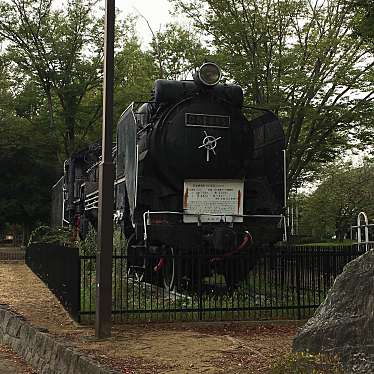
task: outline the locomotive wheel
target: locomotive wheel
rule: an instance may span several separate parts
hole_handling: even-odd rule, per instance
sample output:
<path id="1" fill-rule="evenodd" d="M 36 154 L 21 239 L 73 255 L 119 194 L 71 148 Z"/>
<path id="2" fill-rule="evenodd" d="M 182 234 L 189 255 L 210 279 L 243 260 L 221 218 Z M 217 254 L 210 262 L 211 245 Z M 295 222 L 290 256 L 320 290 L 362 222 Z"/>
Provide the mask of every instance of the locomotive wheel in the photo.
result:
<path id="1" fill-rule="evenodd" d="M 127 258 L 128 266 L 127 275 L 133 279 L 138 282 L 148 282 L 157 285 L 161 286 L 161 281 L 160 277 L 153 269 L 157 263 L 156 258 L 148 253 L 146 254 L 142 252 L 141 254 L 135 249 L 130 246 L 137 244 L 136 243 L 136 237 L 134 232 L 128 240 L 127 254 Z"/>
<path id="2" fill-rule="evenodd" d="M 141 282 L 144 280 L 145 276 L 145 263 L 141 264 L 143 265 L 132 265 L 128 267 L 128 272 L 127 270 L 128 276 L 129 278 L 133 278 L 136 282 Z"/>
<path id="3" fill-rule="evenodd" d="M 165 289 L 169 291 L 173 291 L 175 290 L 176 282 L 176 277 L 177 273 L 176 260 L 174 250 L 174 248 L 170 247 L 167 252 L 166 257 L 166 261 L 164 266 L 162 270 L 163 285 Z"/>

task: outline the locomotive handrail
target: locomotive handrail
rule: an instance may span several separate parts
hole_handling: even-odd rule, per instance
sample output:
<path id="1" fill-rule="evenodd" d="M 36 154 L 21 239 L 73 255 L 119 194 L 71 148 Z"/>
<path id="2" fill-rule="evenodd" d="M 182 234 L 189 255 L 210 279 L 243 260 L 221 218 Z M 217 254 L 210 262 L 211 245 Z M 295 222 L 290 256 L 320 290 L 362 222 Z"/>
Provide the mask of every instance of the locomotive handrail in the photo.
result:
<path id="1" fill-rule="evenodd" d="M 97 190 L 91 193 L 86 195 L 86 197 L 85 201 L 86 201 L 96 198 L 98 196 L 98 192 Z"/>
<path id="2" fill-rule="evenodd" d="M 253 109 L 262 111 L 267 112 L 274 114 L 274 112 L 270 109 L 262 107 L 259 107 L 247 105 L 243 105 L 242 108 L 245 109 Z"/>
<path id="3" fill-rule="evenodd" d="M 116 185 L 122 183 L 126 181 L 126 177 L 122 177 L 118 179 L 117 179 L 114 184 Z"/>
<path id="4" fill-rule="evenodd" d="M 98 190 L 96 190 L 86 195 L 86 199 L 84 200 L 85 204 L 85 206 L 84 210 L 86 211 L 94 209 L 98 209 L 98 202 L 99 198 L 98 194 Z"/>
<path id="5" fill-rule="evenodd" d="M 94 196 L 88 199 L 85 199 L 84 203 L 85 202 L 87 204 L 89 204 L 93 202 L 98 200 L 98 196 Z"/>
<path id="6" fill-rule="evenodd" d="M 149 216 L 152 214 L 168 214 L 177 215 L 196 216 L 201 217 L 199 216 L 203 216 L 228 217 L 234 217 L 265 218 L 278 218 L 282 220 L 284 225 L 286 216 L 282 214 L 278 215 L 268 215 L 262 214 L 258 215 L 234 214 L 226 214 L 204 213 L 190 213 L 170 211 L 147 211 L 143 213 L 144 238 L 145 242 L 148 236 L 147 233 L 147 227 L 149 224 Z M 287 238 L 284 239 L 287 240 Z"/>
<path id="7" fill-rule="evenodd" d="M 89 174 L 93 169 L 98 167 L 100 163 L 101 162 L 95 162 L 93 165 L 86 170 L 86 174 Z"/>
<path id="8" fill-rule="evenodd" d="M 59 180 L 52 186 L 52 190 L 58 186 L 58 185 L 64 178 L 64 176 L 61 176 Z"/>

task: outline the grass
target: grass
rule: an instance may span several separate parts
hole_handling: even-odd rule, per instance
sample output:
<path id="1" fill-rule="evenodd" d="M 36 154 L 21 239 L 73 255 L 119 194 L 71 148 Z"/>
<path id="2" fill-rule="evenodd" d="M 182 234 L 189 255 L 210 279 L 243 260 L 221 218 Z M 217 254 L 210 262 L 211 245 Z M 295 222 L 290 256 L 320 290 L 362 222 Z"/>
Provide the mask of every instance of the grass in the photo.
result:
<path id="1" fill-rule="evenodd" d="M 204 279 L 201 286 L 201 293 L 181 287 L 178 292 L 170 292 L 152 283 L 141 282 L 127 276 L 125 261 L 123 267 L 115 266 L 113 273 L 113 310 L 123 314 L 122 318 L 143 320 L 216 320 L 273 319 L 293 319 L 308 317 L 314 312 L 314 308 L 303 307 L 312 304 L 318 305 L 323 299 L 325 292 L 317 293 L 310 290 L 304 290 L 302 295 L 297 295 L 295 287 L 285 283 L 282 284 L 280 277 L 269 277 L 265 278 L 261 272 L 251 272 L 246 280 L 241 283 L 239 287 L 231 291 L 227 289 L 222 275 L 216 274 L 209 278 Z M 93 313 L 95 309 L 96 295 L 96 280 L 92 262 L 86 262 L 85 276 L 81 283 L 81 311 Z"/>
<path id="2" fill-rule="evenodd" d="M 203 278 L 199 292 L 186 282 L 179 285 L 177 293 L 170 292 L 159 286 L 157 280 L 141 282 L 127 276 L 127 265 L 126 258 L 121 256 L 126 254 L 126 246 L 121 233 L 117 230 L 114 236 L 114 254 L 118 255 L 113 261 L 112 285 L 113 293 L 113 310 L 118 312 L 120 319 L 153 320 L 201 320 L 268 319 L 289 319 L 306 318 L 313 314 L 316 305 L 321 303 L 331 285 L 333 277 L 328 276 L 319 269 L 325 265 L 325 257 L 306 257 L 306 262 L 300 265 L 303 269 L 302 274 L 297 278 L 295 270 L 295 260 L 294 255 L 281 254 L 259 262 L 254 270 L 248 273 L 247 277 L 235 290 L 228 290 L 224 276 L 213 272 L 210 277 Z M 88 258 L 81 261 L 82 276 L 81 283 L 81 312 L 94 313 L 96 298 L 95 258 Z M 89 234 L 80 248 L 82 254 L 90 255 L 95 252 L 96 240 L 95 232 L 91 229 Z M 324 243 L 314 243 L 309 246 L 320 246 Z M 325 245 L 331 247 L 331 242 Z"/>
<path id="3" fill-rule="evenodd" d="M 338 357 L 329 355 L 319 354 L 314 354 L 303 352 L 297 352 L 285 356 L 274 364 L 269 373 L 270 374 L 283 374 L 287 373 L 298 374 L 343 374 L 344 371 L 339 361 Z"/>
<path id="4" fill-rule="evenodd" d="M 300 247 L 343 247 L 345 246 L 350 247 L 358 242 L 351 240 L 344 240 L 346 241 L 342 241 L 324 242 L 310 243 L 302 244 L 298 244 L 295 246 Z"/>

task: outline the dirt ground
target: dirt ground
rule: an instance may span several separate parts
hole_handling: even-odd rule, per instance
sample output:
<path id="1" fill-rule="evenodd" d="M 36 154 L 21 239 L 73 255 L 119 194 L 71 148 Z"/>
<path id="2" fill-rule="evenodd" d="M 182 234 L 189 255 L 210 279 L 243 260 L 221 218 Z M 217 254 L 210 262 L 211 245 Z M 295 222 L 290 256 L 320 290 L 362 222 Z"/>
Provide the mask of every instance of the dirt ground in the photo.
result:
<path id="1" fill-rule="evenodd" d="M 284 355 L 290 352 L 292 340 L 295 333 L 295 326 L 284 327 L 267 325 L 255 326 L 249 326 L 245 324 L 190 325 L 183 325 L 177 324 L 165 325 L 122 326 L 114 329 L 112 339 L 102 342 L 91 342 L 89 347 L 85 347 L 85 343 L 81 341 L 76 344 L 97 356 L 105 362 L 108 357 L 113 368 L 120 369 L 124 373 L 246 373 L 268 373 L 272 364 Z"/>
<path id="2" fill-rule="evenodd" d="M 189 324 L 185 323 L 141 324 L 133 324 L 115 325 L 112 330 L 112 338 L 104 341 L 95 341 L 93 328 L 76 324 L 65 311 L 54 296 L 34 274 L 22 262 L 0 262 L 0 303 L 6 304 L 36 326 L 47 328 L 51 334 L 65 337 L 71 344 L 93 356 L 101 362 L 124 373 L 268 373 L 272 364 L 291 351 L 292 340 L 296 330 L 296 323 L 277 325 L 268 324 L 231 323 Z"/>
<path id="3" fill-rule="evenodd" d="M 0 374 L 35 374 L 36 372 L 20 357 L 7 347 L 3 345 L 0 345 Z"/>

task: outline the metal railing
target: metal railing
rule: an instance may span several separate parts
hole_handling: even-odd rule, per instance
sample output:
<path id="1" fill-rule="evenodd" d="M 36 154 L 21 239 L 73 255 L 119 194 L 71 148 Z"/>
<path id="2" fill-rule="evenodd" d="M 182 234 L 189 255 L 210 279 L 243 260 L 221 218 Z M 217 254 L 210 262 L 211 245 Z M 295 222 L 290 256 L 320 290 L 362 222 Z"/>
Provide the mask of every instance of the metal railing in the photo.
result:
<path id="1" fill-rule="evenodd" d="M 79 320 L 80 306 L 80 275 L 81 277 L 79 252 L 77 248 L 72 248 L 54 244 L 33 244 L 26 248 L 25 262 L 29 267 L 48 287 L 51 290 L 74 319 Z"/>
<path id="2" fill-rule="evenodd" d="M 336 276 L 340 274 L 347 263 L 365 252 L 365 248 L 361 247 L 341 246 L 343 247 L 283 247 L 261 248 L 221 261 L 211 253 L 196 250 L 185 253 L 172 252 L 163 256 L 164 265 L 158 273 L 153 268 L 160 263 L 160 258 L 150 254 L 136 260 L 127 257 L 126 253 L 113 256 L 112 281 L 113 294 L 112 299 L 113 318 L 118 321 L 193 321 L 226 320 L 293 319 L 309 318 L 324 299 Z M 80 317 L 83 321 L 93 322 L 95 312 L 96 256 L 80 256 L 81 277 L 80 300 Z M 173 287 L 166 287 L 162 278 L 170 279 L 174 275 Z"/>
<path id="3" fill-rule="evenodd" d="M 336 277 L 340 274 L 346 264 L 366 251 L 366 245 L 354 246 L 325 247 L 289 246 L 258 248 L 253 247 L 248 252 L 240 252 L 228 258 L 202 249 L 181 253 L 171 250 L 161 257 L 151 254 L 136 258 L 127 255 L 126 249 L 113 255 L 112 278 L 112 300 L 113 320 L 118 321 L 186 321 L 236 320 L 301 319 L 310 317 L 325 298 Z M 49 244 L 29 246 L 26 255 L 26 263 L 49 287 L 76 320 L 89 323 L 95 320 L 96 290 L 96 255 L 79 255 L 77 248 L 69 248 Z"/>

